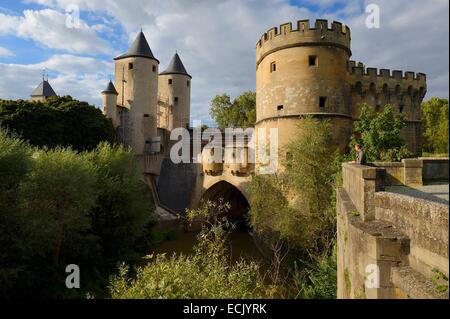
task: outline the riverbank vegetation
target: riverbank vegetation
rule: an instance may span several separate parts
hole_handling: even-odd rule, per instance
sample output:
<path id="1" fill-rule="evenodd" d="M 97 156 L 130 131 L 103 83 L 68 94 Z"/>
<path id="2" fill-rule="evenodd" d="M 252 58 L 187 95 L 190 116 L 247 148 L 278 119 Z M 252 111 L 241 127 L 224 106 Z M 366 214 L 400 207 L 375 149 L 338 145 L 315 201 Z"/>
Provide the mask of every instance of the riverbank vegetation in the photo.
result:
<path id="1" fill-rule="evenodd" d="M 0 248 L 0 298 L 42 298 L 85 297 L 86 293 L 102 294 L 110 274 L 115 270 L 117 261 L 131 261 L 138 258 L 148 251 L 151 241 L 152 214 L 154 210 L 151 197 L 134 162 L 132 153 L 118 146 L 102 143 L 93 150 L 79 153 L 69 148 L 57 147 L 53 149 L 34 147 L 12 133 L 0 129 Z M 81 271 L 81 289 L 67 289 L 65 283 L 66 274 L 65 269 L 68 264 L 77 264 Z"/>
<path id="2" fill-rule="evenodd" d="M 330 145 L 330 122 L 309 118 L 304 118 L 298 128 L 298 135 L 285 146 L 285 156 L 281 163 L 285 169 L 276 175 L 257 175 L 251 182 L 250 191 L 251 223 L 257 236 L 263 240 L 265 246 L 268 247 L 273 269 L 271 273 L 276 274 L 273 279 L 274 284 L 285 287 L 281 295 L 288 298 L 336 298 L 336 264 L 334 250 L 336 235 L 335 200 L 334 191 L 339 178 L 340 164 L 343 158 L 335 148 Z"/>
<path id="3" fill-rule="evenodd" d="M 162 254 L 147 256 L 148 264 L 130 273 L 130 267 L 123 265 L 119 268 L 119 274 L 113 277 L 110 284 L 110 293 L 112 298 L 155 299 L 161 298 L 194 299 L 216 298 L 221 299 L 252 298 L 261 298 L 268 297 L 269 288 L 264 282 L 263 277 L 260 272 L 260 267 L 257 263 L 241 259 L 234 263 L 230 263 L 227 239 L 234 226 L 225 217 L 229 209 L 229 204 L 222 201 L 216 202 L 207 201 L 199 209 L 187 211 L 187 221 L 192 222 L 200 219 L 206 222 L 197 236 L 198 242 L 194 247 L 194 253 L 190 255 L 176 254 L 169 256 Z"/>

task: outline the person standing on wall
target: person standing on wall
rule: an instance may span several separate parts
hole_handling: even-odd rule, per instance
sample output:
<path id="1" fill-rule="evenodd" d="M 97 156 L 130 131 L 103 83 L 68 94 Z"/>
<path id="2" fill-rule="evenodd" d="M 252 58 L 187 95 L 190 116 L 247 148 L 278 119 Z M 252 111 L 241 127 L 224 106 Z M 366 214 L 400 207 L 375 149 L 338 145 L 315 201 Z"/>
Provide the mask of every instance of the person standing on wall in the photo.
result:
<path id="1" fill-rule="evenodd" d="M 355 146 L 354 148 L 356 152 L 357 156 L 356 161 L 351 162 L 354 163 L 361 165 L 366 165 L 367 163 L 366 155 L 362 149 L 362 145 L 360 144 L 355 144 Z"/>

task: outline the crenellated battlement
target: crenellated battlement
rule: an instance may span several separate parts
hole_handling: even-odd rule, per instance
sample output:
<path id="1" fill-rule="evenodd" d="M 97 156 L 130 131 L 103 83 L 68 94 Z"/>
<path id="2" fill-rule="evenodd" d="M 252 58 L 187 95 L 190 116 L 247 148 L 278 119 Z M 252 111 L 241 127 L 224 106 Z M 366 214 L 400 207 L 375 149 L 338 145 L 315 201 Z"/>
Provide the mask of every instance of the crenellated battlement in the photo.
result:
<path id="1" fill-rule="evenodd" d="M 326 45 L 339 47 L 348 52 L 349 56 L 351 55 L 351 35 L 350 28 L 337 21 L 333 21 L 330 26 L 328 20 L 317 19 L 312 26 L 309 20 L 298 20 L 294 29 L 292 23 L 287 23 L 283 24 L 278 27 L 273 27 L 263 34 L 256 46 L 257 64 L 259 64 L 260 60 L 266 55 L 277 50 L 290 47 L 301 46 L 309 46 Z"/>
<path id="2" fill-rule="evenodd" d="M 426 74 L 422 73 L 417 73 L 409 71 L 404 72 L 399 70 L 380 69 L 369 67 L 366 68 L 364 64 L 360 62 L 352 61 L 349 61 L 349 65 L 348 69 L 350 74 L 358 76 L 366 76 L 370 78 L 377 77 L 381 77 L 386 79 L 390 78 L 398 80 L 414 80 L 426 82 Z"/>
<path id="3" fill-rule="evenodd" d="M 417 73 L 409 71 L 405 72 L 398 70 L 380 69 L 369 67 L 365 67 L 364 63 L 349 60 L 348 69 L 352 86 L 363 93 L 373 90 L 376 93 L 391 91 L 399 95 L 406 94 L 413 95 L 415 94 L 422 97 L 425 95 L 427 86 L 426 83 L 426 75 L 423 73 Z"/>

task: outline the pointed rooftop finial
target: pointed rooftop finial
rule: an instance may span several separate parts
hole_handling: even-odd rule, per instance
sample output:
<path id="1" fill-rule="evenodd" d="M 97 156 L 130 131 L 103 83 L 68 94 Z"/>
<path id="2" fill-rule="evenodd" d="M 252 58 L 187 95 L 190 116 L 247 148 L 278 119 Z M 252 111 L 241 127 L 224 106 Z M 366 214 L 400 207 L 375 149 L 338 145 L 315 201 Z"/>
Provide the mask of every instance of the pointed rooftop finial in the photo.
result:
<path id="1" fill-rule="evenodd" d="M 159 61 L 154 57 L 149 45 L 143 32 L 139 32 L 136 38 L 126 53 L 115 58 L 115 60 L 118 60 L 131 57 L 140 57 L 152 59 L 158 62 L 159 64 Z"/>
<path id="2" fill-rule="evenodd" d="M 42 81 L 45 81 L 45 69 L 44 67 L 42 74 Z"/>
<path id="3" fill-rule="evenodd" d="M 117 90 L 116 90 L 114 85 L 111 80 L 110 80 L 105 90 L 101 92 L 103 93 L 101 94 L 113 94 L 118 95 L 118 94 Z"/>
<path id="4" fill-rule="evenodd" d="M 177 52 L 176 50 L 176 52 L 169 64 L 167 68 L 161 73 L 160 72 L 161 75 L 168 74 L 179 74 L 186 75 L 190 77 L 191 77 L 187 71 L 186 70 Z"/>

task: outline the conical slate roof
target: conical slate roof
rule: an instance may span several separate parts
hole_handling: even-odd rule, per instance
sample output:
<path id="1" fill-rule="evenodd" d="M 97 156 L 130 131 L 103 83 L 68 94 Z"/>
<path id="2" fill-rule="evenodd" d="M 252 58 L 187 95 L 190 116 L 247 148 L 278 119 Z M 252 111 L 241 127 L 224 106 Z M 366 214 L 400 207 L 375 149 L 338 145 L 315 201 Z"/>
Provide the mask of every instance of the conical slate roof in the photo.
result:
<path id="1" fill-rule="evenodd" d="M 130 57 L 141 57 L 153 59 L 159 62 L 155 57 L 154 57 L 149 45 L 143 32 L 141 31 L 140 31 L 136 38 L 127 52 L 127 53 L 124 54 L 115 58 L 115 60 L 117 60 Z"/>
<path id="2" fill-rule="evenodd" d="M 101 92 L 103 93 L 101 94 L 114 94 L 118 95 L 118 93 L 113 83 L 111 82 L 113 81 L 109 81 L 109 82 L 105 90 Z"/>
<path id="3" fill-rule="evenodd" d="M 165 71 L 162 72 L 161 75 L 168 74 L 181 74 L 186 75 L 192 78 L 188 73 L 185 68 L 177 52 L 175 54 L 169 64 Z"/>
<path id="4" fill-rule="evenodd" d="M 57 96 L 57 95 L 47 80 L 43 80 L 36 89 L 34 89 L 31 95 L 31 97 L 46 97 Z"/>

